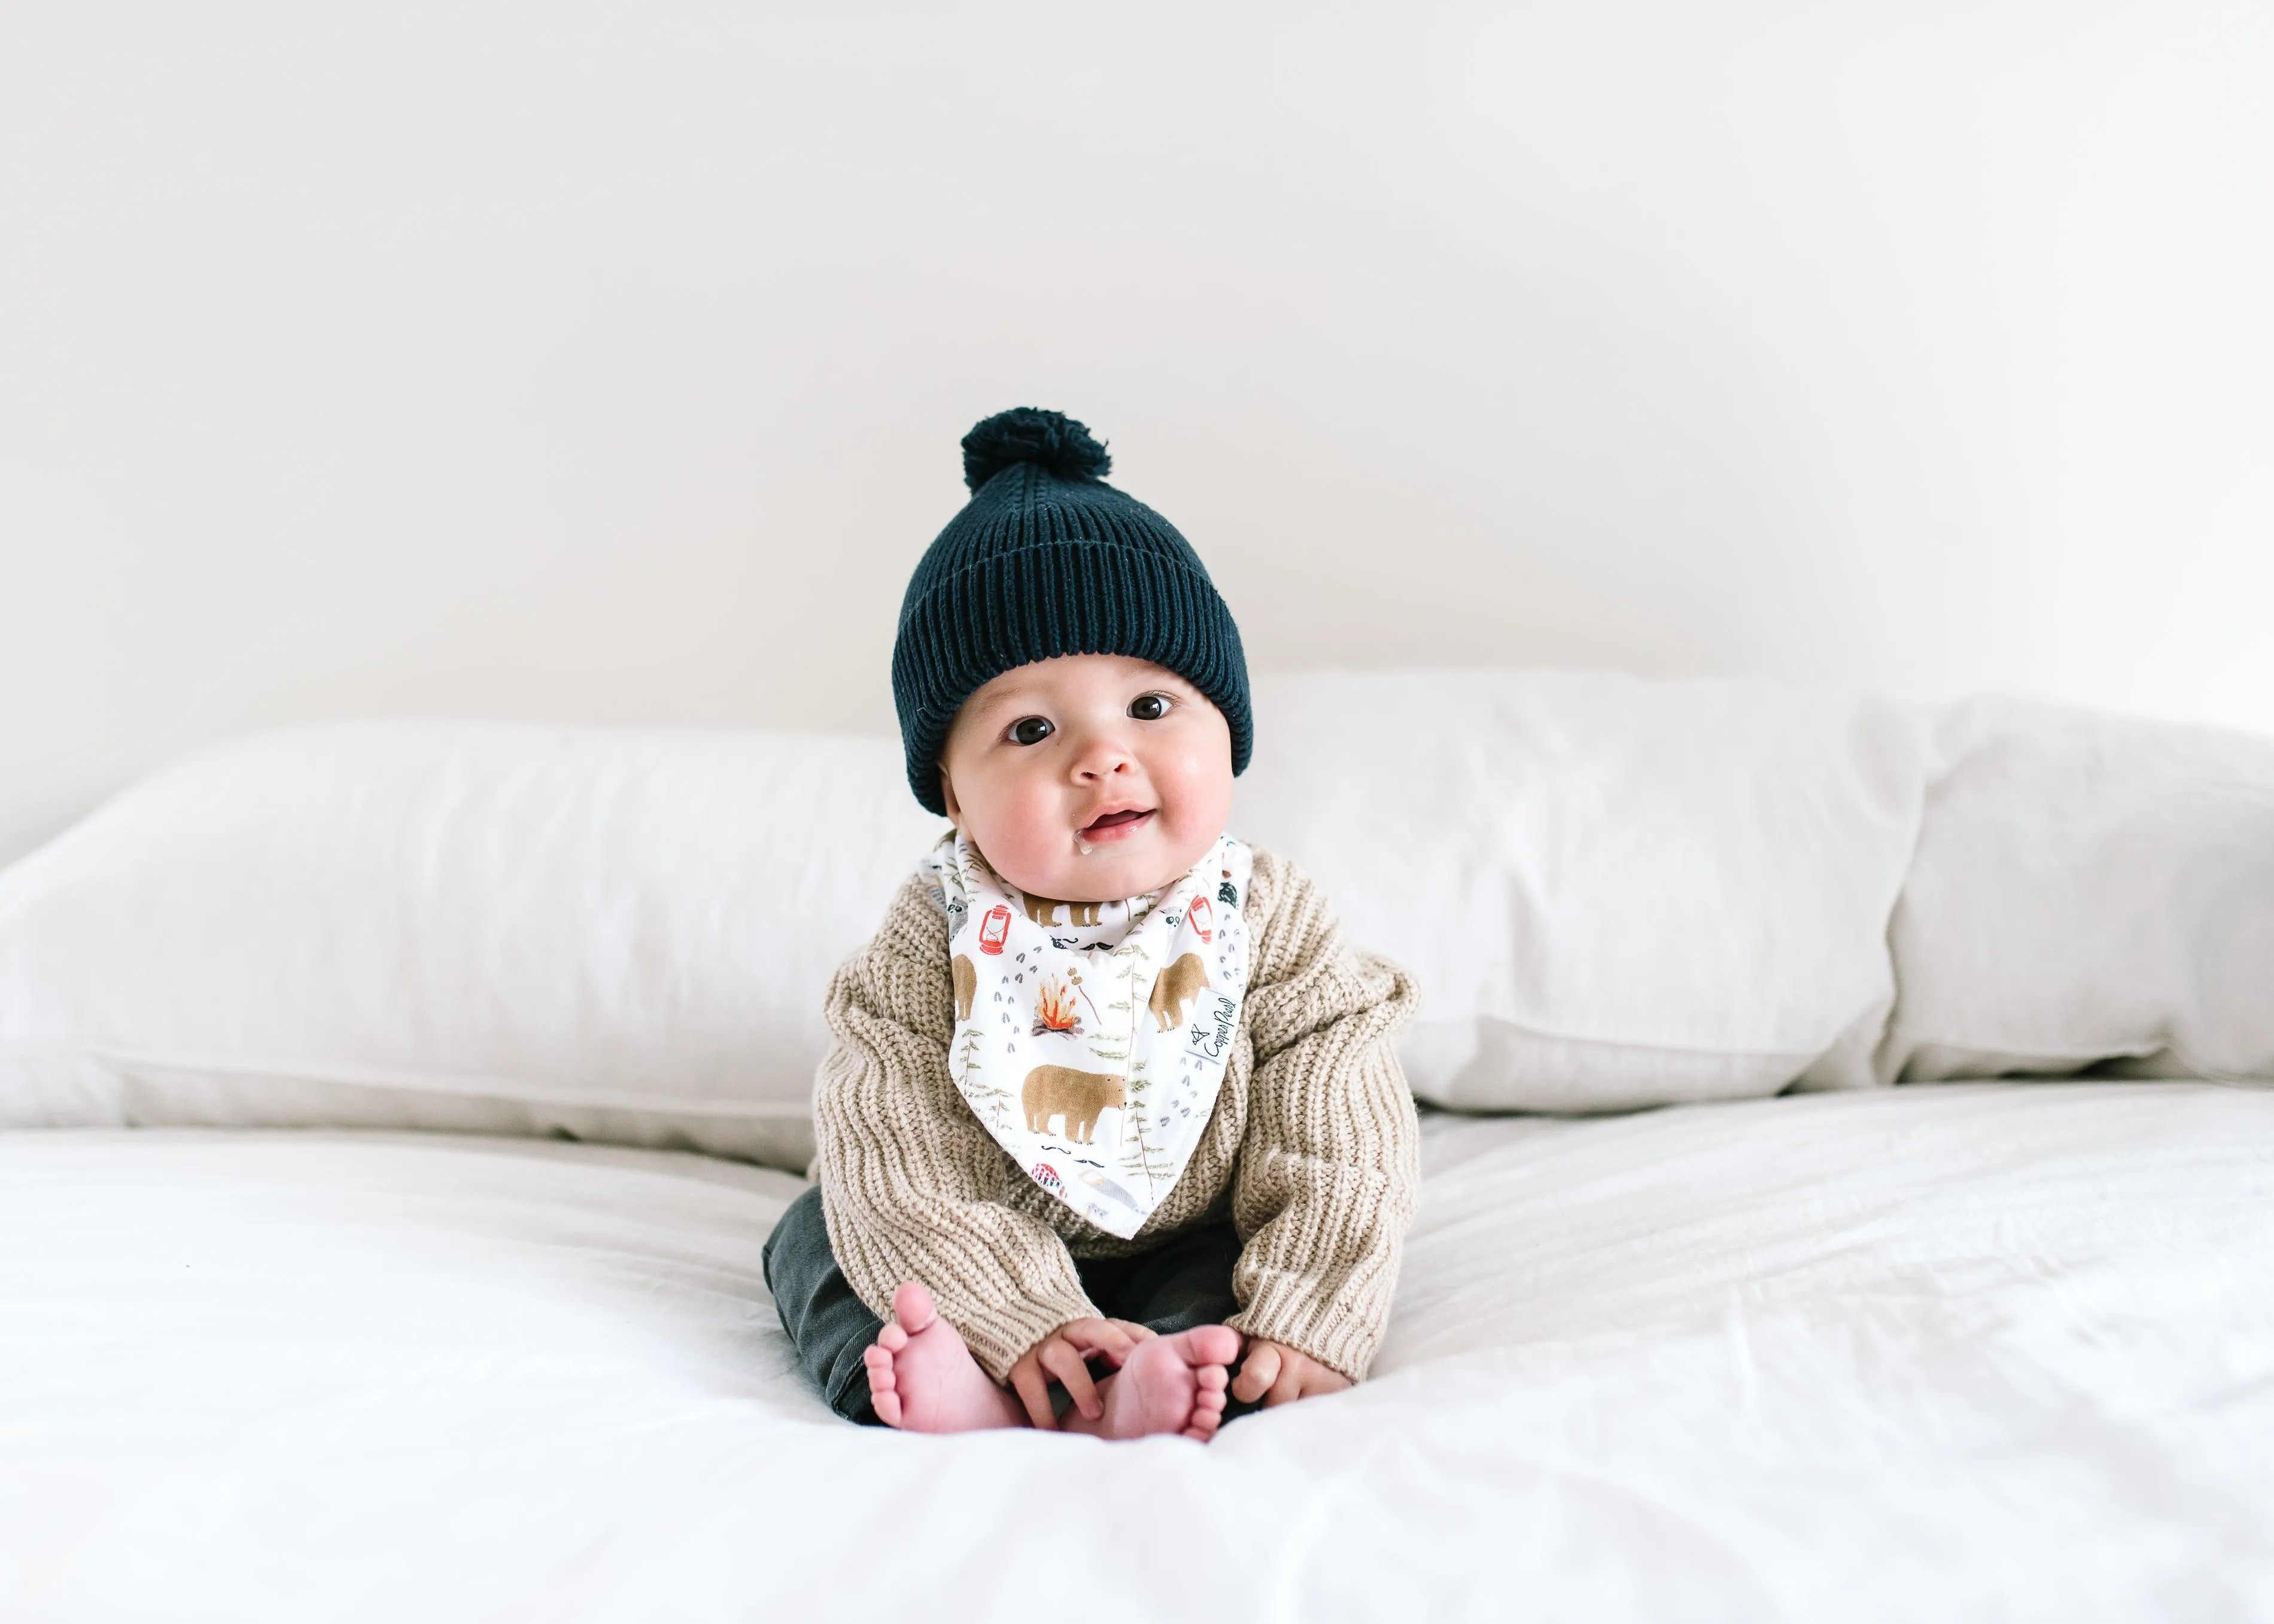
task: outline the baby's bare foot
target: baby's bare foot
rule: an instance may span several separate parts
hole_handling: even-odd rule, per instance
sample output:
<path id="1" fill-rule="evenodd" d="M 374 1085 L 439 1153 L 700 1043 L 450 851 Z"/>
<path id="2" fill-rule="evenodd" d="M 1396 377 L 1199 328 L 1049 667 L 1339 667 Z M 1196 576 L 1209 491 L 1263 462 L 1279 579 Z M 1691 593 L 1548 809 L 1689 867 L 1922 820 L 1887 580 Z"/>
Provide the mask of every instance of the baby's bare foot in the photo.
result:
<path id="1" fill-rule="evenodd" d="M 931 1293 L 920 1282 L 907 1282 L 898 1288 L 892 1300 L 893 1317 L 863 1355 L 873 1404 L 879 1418 L 892 1427 L 926 1432 L 950 1432 L 1020 1425 L 1026 1417 L 1016 1399 L 985 1375 L 954 1328 L 937 1317 Z"/>
<path id="2" fill-rule="evenodd" d="M 1227 1368 L 1241 1349 L 1239 1335 L 1223 1326 L 1211 1326 L 1142 1342 L 1130 1354 L 1118 1372 L 1099 1387 L 1104 1411 L 1099 1422 L 1085 1422 L 1077 1412 L 1069 1412 L 1063 1423 L 1067 1428 L 1115 1440 L 1173 1433 L 1206 1442 L 1220 1425 L 1226 1400 Z"/>

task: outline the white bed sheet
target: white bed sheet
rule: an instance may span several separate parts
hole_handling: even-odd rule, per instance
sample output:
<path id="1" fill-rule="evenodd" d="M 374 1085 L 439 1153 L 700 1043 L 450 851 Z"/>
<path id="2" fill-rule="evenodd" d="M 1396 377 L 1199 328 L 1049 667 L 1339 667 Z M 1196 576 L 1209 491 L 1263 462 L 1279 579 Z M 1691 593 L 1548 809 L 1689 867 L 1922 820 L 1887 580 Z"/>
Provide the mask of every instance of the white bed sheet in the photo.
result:
<path id="1" fill-rule="evenodd" d="M 691 1156 L 455 1137 L 155 1132 L 0 1134 L 0 1618 L 24 1620 L 702 1620 L 840 1616 L 1338 1619 L 2265 1618 L 2274 1600 L 2274 1093 L 2204 1085 L 2029 1085 L 1926 1088 L 1702 1106 L 1594 1122 L 1434 1120 L 1427 1190 L 1380 1379 L 1354 1393 L 1237 1423 L 1212 1447 L 1006 1433 L 937 1440 L 843 1426 L 801 1388 L 764 1295 L 758 1251 L 794 1180 Z M 1067 1590 L 1078 1568 L 1102 1575 L 1090 1598 Z"/>

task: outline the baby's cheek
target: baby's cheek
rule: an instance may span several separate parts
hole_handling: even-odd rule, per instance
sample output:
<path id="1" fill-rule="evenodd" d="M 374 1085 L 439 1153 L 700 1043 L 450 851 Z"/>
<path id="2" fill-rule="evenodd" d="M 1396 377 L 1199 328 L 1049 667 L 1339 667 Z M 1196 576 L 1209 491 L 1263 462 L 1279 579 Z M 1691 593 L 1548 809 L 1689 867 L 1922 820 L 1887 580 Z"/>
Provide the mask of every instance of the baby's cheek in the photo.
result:
<path id="1" fill-rule="evenodd" d="M 1223 760 L 1201 749 L 1182 754 L 1169 764 L 1158 786 L 1170 826 L 1181 836 L 1211 838 L 1223 832 L 1229 813 L 1233 785 L 1227 754 Z"/>
<path id="2" fill-rule="evenodd" d="M 981 841 L 999 869 L 1008 874 L 1014 870 L 1032 877 L 1038 885 L 1046 885 L 1048 874 L 1053 874 L 1065 845 L 1063 813 L 1054 794 L 1031 791 L 1003 796 L 988 808 L 989 821 L 995 831 L 993 844 Z"/>

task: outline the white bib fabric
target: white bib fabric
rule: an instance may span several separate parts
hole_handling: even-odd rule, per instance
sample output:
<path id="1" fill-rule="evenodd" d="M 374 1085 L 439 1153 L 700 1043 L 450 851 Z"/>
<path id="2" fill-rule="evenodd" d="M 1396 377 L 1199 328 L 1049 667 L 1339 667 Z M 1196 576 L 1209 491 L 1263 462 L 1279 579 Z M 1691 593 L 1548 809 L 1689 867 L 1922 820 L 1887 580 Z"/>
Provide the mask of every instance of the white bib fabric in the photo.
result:
<path id="1" fill-rule="evenodd" d="M 1244 908 L 1254 860 L 1246 845 L 1224 836 L 1187 875 L 1159 891 L 1126 902 L 1058 904 L 1027 897 L 995 873 L 965 836 L 952 831 L 924 858 L 921 871 L 939 883 L 947 910 L 957 1020 L 949 1065 L 955 1086 L 982 1123 L 1037 1184 L 1099 1229 L 1126 1240 L 1139 1230 L 1178 1183 L 1211 1115 L 1235 1034 L 1250 967 Z"/>

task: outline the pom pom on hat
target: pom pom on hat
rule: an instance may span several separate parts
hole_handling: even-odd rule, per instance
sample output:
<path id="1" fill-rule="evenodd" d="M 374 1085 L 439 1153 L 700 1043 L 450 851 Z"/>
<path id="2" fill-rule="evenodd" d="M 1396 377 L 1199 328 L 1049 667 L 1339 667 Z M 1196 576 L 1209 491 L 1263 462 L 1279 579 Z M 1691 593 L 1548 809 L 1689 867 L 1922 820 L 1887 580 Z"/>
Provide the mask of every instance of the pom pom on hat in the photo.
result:
<path id="1" fill-rule="evenodd" d="M 1100 479 L 1111 471 L 1111 459 L 1106 448 L 1082 424 L 1054 410 L 1021 407 L 1000 412 L 976 424 L 961 440 L 966 486 L 975 493 L 997 474 L 1018 463 L 1035 463 L 1064 480 Z"/>

